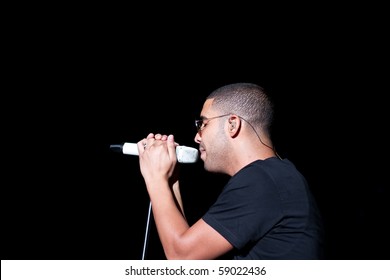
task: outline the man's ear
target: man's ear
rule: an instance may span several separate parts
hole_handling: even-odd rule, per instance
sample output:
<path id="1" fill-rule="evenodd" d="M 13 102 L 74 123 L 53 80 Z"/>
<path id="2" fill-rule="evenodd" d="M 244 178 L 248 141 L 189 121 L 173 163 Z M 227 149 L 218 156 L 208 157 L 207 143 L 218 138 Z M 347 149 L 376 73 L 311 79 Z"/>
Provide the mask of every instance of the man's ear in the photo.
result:
<path id="1" fill-rule="evenodd" d="M 232 122 L 231 120 L 229 125 L 230 131 L 234 130 L 236 127 L 236 122 L 234 119 Z"/>
<path id="2" fill-rule="evenodd" d="M 228 130 L 231 136 L 236 136 L 238 133 L 240 129 L 240 119 L 236 116 L 232 115 L 229 119 L 229 121 Z"/>

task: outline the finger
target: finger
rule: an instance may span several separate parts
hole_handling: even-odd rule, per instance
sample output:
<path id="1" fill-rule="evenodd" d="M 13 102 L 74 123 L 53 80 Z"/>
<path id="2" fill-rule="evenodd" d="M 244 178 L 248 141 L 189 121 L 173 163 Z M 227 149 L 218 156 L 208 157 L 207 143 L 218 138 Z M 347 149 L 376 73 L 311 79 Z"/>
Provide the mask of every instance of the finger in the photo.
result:
<path id="1" fill-rule="evenodd" d="M 155 135 L 153 133 L 149 133 L 147 137 L 147 139 L 154 139 Z"/>
<path id="2" fill-rule="evenodd" d="M 169 135 L 167 139 L 168 152 L 170 157 L 170 158 L 174 158 L 175 160 L 177 159 L 176 156 L 176 146 L 177 146 L 174 140 L 174 136 L 173 135 Z"/>
<path id="3" fill-rule="evenodd" d="M 147 139 L 145 138 L 143 139 L 138 142 L 137 143 L 138 150 L 139 154 L 142 154 L 144 151 L 146 147 L 147 143 Z"/>
<path id="4" fill-rule="evenodd" d="M 155 139 L 155 134 L 151 133 L 149 133 L 146 139 L 146 141 L 144 145 L 144 149 L 149 148 L 154 143 Z"/>

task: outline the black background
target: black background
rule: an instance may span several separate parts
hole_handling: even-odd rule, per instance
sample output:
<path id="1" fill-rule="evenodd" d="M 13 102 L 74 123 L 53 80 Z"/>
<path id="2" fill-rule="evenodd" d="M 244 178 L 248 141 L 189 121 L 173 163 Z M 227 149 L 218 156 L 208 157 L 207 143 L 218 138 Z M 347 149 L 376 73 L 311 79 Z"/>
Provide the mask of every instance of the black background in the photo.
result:
<path id="1" fill-rule="evenodd" d="M 384 20 L 379 14 L 369 25 L 357 15 L 346 17 L 347 11 L 308 15 L 286 18 L 281 14 L 261 23 L 255 19 L 264 17 L 261 12 L 254 12 L 238 25 L 233 16 L 207 25 L 201 13 L 191 17 L 183 12 L 175 18 L 164 17 L 147 24 L 154 16 L 135 20 L 136 9 L 128 16 L 104 13 L 100 7 L 96 10 L 65 16 L 54 13 L 43 20 L 37 17 L 30 23 L 16 24 L 18 32 L 10 33 L 9 52 L 3 99 L 3 131 L 2 244 L 1 259 L 140 259 L 143 248 L 149 201 L 139 169 L 137 157 L 113 153 L 109 148 L 110 144 L 139 141 L 150 132 L 175 135 L 179 144 L 196 147 L 194 120 L 198 116 L 206 96 L 217 87 L 234 82 L 254 82 L 266 88 L 274 99 L 276 108 L 273 136 L 278 153 L 294 162 L 307 178 L 318 201 L 325 220 L 327 236 L 326 250 L 328 259 L 389 259 L 388 205 L 389 193 L 385 178 L 388 166 L 386 154 L 388 75 L 388 57 L 383 31 Z M 201 162 L 182 166 L 182 186 L 185 208 L 190 224 L 198 220 L 215 199 L 227 178 L 221 175 L 205 173 Z M 164 258 L 152 220 L 146 259 Z M 209 12 L 210 22 L 215 14 Z"/>

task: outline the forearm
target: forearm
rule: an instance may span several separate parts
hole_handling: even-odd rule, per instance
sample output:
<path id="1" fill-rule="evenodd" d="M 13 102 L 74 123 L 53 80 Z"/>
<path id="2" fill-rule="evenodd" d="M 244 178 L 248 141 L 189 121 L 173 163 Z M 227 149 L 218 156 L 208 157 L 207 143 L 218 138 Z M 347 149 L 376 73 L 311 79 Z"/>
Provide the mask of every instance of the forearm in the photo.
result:
<path id="1" fill-rule="evenodd" d="M 179 186 L 179 181 L 176 181 L 172 187 L 172 191 L 175 201 L 175 202 L 180 209 L 181 212 L 185 219 L 184 207 L 183 206 L 183 202 L 181 196 L 181 194 Z"/>
<path id="2" fill-rule="evenodd" d="M 180 251 L 183 247 L 181 244 L 184 233 L 188 230 L 189 226 L 184 216 L 182 206 L 182 202 L 179 189 L 178 182 L 174 184 L 173 188 L 170 187 L 167 182 L 159 182 L 149 183 L 147 186 L 152 205 L 153 214 L 157 229 L 164 251 L 168 259 L 175 258 L 180 255 Z"/>

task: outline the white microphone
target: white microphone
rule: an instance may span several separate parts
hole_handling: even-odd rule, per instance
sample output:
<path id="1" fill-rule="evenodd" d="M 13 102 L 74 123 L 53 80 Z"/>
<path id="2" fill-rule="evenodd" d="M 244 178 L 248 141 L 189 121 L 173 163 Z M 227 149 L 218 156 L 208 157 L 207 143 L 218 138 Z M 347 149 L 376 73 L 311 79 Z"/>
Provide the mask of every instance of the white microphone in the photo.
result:
<path id="1" fill-rule="evenodd" d="M 178 145 L 180 146 L 176 146 L 176 153 L 178 162 L 183 163 L 194 163 L 198 160 L 199 154 L 197 149 L 195 148 L 190 147 L 186 146 L 182 146 Z M 110 149 L 116 152 L 121 152 L 124 154 L 130 155 L 134 155 L 139 156 L 137 144 L 135 143 L 130 143 L 126 142 L 122 144 L 110 145 Z"/>

